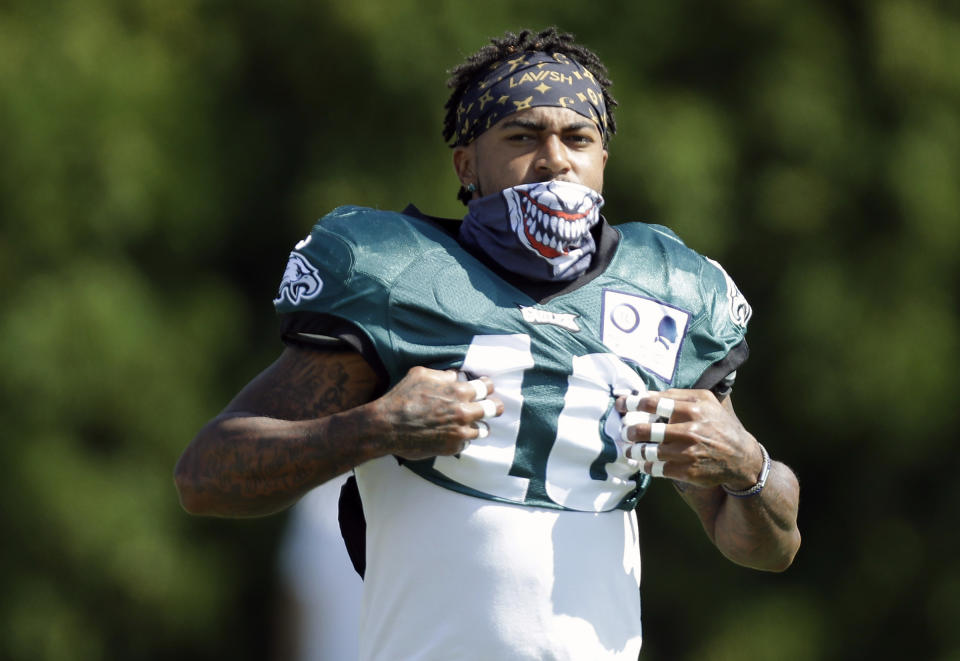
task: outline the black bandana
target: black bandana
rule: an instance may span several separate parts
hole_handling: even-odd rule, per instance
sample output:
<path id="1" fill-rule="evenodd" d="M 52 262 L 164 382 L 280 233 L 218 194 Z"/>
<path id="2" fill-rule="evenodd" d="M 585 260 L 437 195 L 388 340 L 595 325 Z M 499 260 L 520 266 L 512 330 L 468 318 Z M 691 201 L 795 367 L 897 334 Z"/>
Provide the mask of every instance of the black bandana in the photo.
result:
<path id="1" fill-rule="evenodd" d="M 489 73 L 477 79 L 465 92 L 457 111 L 457 127 L 454 146 L 465 146 L 506 116 L 532 107 L 545 106 L 568 108 L 595 122 L 605 142 L 608 136 L 606 111 L 602 89 L 587 69 L 560 53 L 525 52 L 512 59 L 494 64 Z"/>

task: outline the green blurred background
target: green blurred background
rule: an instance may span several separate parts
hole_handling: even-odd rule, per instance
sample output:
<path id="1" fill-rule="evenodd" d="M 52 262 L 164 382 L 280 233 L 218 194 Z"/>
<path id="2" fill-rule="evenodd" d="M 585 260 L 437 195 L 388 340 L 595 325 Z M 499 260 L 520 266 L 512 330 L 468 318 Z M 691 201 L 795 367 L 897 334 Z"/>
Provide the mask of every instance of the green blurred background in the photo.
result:
<path id="1" fill-rule="evenodd" d="M 607 216 L 669 224 L 694 248 L 723 262 L 754 306 L 750 361 L 741 371 L 734 400 L 747 426 L 801 476 L 803 548 L 786 575 L 757 574 L 724 561 L 668 486 L 658 482 L 640 506 L 644 564 L 645 660 L 960 659 L 960 486 L 956 442 L 960 224 L 960 6 L 934 0 L 809 0 L 534 2 L 163 0 L 1 0 L 0 7 L 0 450 L 3 538 L 0 567 L 0 658 L 16 660 L 267 659 L 276 628 L 275 553 L 285 516 L 239 521 L 190 518 L 179 509 L 171 477 L 174 462 L 199 427 L 281 350 L 271 304 L 289 249 L 327 209 L 347 202 L 396 209 L 411 200 L 435 215 L 460 216 L 449 152 L 439 137 L 447 69 L 503 30 L 559 24 L 599 52 L 611 71 L 620 108 L 607 174 Z"/>

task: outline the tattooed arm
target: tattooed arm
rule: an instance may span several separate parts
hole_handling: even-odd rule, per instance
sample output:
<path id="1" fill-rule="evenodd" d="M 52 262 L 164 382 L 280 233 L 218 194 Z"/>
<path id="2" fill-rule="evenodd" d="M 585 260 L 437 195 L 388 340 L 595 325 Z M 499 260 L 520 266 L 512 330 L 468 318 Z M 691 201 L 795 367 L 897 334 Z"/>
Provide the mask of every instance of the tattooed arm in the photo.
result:
<path id="1" fill-rule="evenodd" d="M 415 368 L 384 396 L 374 399 L 376 380 L 373 370 L 358 354 L 287 347 L 280 358 L 248 384 L 218 416 L 205 425 L 183 453 L 175 469 L 175 481 L 183 507 L 190 513 L 221 516 L 259 516 L 283 510 L 312 488 L 368 460 L 391 454 L 413 459 L 460 452 L 466 442 L 478 435 L 472 423 L 484 415 L 481 405 L 472 401 L 475 392 L 471 386 L 457 381 L 455 372 Z"/>

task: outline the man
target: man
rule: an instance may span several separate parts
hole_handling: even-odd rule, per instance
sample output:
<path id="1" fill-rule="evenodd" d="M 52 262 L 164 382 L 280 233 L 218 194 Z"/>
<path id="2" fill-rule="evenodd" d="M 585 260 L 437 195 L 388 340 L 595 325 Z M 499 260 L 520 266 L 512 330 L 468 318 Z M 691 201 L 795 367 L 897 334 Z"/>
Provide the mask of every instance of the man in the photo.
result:
<path id="1" fill-rule="evenodd" d="M 182 503 L 190 512 L 228 516 L 260 515 L 282 510 L 315 485 L 353 469 L 366 521 L 365 554 L 353 544 L 355 563 L 365 576 L 360 642 L 361 659 L 636 659 L 640 648 L 639 555 L 634 506 L 653 476 L 670 478 L 722 553 L 738 564 L 776 572 L 790 565 L 799 545 L 797 481 L 738 423 L 729 394 L 735 370 L 746 357 L 745 328 L 751 309 L 721 267 L 689 250 L 666 228 L 635 223 L 609 226 L 599 214 L 608 139 L 615 129 L 606 71 L 595 55 L 553 29 L 498 38 L 453 71 L 445 130 L 468 213 L 461 223 L 428 218 L 411 206 L 403 214 L 344 206 L 320 221 L 291 254 L 277 300 L 287 347 L 277 361 L 249 384 L 189 445 L 175 472 Z"/>

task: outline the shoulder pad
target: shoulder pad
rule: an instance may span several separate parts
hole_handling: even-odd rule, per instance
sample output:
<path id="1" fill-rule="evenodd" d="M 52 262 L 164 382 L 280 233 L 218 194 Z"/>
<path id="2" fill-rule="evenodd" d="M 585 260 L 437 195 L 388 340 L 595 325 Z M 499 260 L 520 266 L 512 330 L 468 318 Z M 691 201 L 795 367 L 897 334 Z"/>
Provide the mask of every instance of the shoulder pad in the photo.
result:
<path id="1" fill-rule="evenodd" d="M 330 303 L 348 293 L 353 296 L 373 296 L 376 301 L 377 291 L 388 289 L 404 269 L 428 247 L 430 230 L 442 234 L 428 223 L 399 213 L 354 206 L 342 206 L 320 219 L 307 237 L 298 243 L 290 254 L 274 306 L 282 313 L 306 309 L 330 312 Z"/>
<path id="2" fill-rule="evenodd" d="M 612 275 L 643 290 L 648 297 L 678 307 L 691 315 L 688 336 L 696 346 L 698 358 L 708 364 L 720 360 L 735 346 L 743 341 L 752 309 L 732 279 L 717 262 L 701 255 L 687 246 L 674 232 L 665 227 L 640 223 L 625 223 L 617 226 L 623 237 L 622 244 L 623 258 L 614 260 L 615 269 Z"/>

